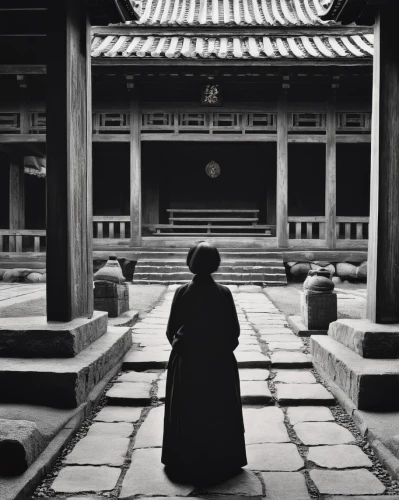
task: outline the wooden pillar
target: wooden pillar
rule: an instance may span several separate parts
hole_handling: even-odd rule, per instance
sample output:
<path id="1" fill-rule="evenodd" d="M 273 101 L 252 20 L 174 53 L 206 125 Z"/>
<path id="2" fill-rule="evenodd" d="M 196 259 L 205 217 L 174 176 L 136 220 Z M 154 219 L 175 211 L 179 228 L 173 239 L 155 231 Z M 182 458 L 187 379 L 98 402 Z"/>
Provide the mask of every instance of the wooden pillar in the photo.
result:
<path id="1" fill-rule="evenodd" d="M 287 101 L 287 89 L 283 88 L 280 93 L 278 104 L 277 125 L 277 182 L 276 205 L 276 227 L 277 243 L 279 248 L 288 248 L 288 124 Z"/>
<path id="2" fill-rule="evenodd" d="M 140 114 L 139 101 L 137 97 L 134 97 L 131 102 L 130 112 L 130 121 L 131 125 L 130 132 L 130 204 L 131 230 L 131 246 L 141 246 L 142 220 L 141 185 L 141 148 L 140 125 Z"/>
<path id="3" fill-rule="evenodd" d="M 367 318 L 376 323 L 399 323 L 399 139 L 399 31 L 397 27 L 397 21 L 399 14 L 399 5 L 395 3 L 381 7 L 376 19 L 374 41 L 374 68 L 371 171 L 371 192 L 368 267 L 368 285 Z"/>
<path id="4" fill-rule="evenodd" d="M 91 109 L 90 94 L 90 65 L 87 60 L 90 56 L 89 49 L 89 35 L 86 2 L 79 0 L 61 0 L 49 3 L 48 12 L 47 109 L 47 298 L 47 320 L 67 322 L 77 317 L 91 317 L 93 310 L 92 287 L 93 287 L 90 219 L 91 189 L 90 179 L 91 175 L 90 134 Z"/>
<path id="5" fill-rule="evenodd" d="M 11 160 L 10 164 L 9 187 L 9 202 L 10 206 L 9 215 L 9 225 L 10 229 L 25 229 L 25 193 L 24 170 L 24 160 L 22 156 L 20 158 Z"/>
<path id="6" fill-rule="evenodd" d="M 326 130 L 326 169 L 325 192 L 325 235 L 327 248 L 332 249 L 336 248 L 336 163 L 336 96 L 334 90 L 329 97 L 327 107 Z"/>

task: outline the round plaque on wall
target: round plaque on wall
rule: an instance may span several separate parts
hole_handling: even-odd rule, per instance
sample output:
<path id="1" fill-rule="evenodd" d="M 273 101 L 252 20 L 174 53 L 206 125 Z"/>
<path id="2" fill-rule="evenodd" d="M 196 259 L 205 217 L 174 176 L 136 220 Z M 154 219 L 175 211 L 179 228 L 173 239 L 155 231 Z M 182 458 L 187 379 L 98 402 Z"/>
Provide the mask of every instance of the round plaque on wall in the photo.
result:
<path id="1" fill-rule="evenodd" d="M 207 175 L 212 178 L 216 178 L 220 175 L 221 171 L 221 169 L 218 163 L 214 161 L 211 161 L 206 165 L 205 170 Z"/>

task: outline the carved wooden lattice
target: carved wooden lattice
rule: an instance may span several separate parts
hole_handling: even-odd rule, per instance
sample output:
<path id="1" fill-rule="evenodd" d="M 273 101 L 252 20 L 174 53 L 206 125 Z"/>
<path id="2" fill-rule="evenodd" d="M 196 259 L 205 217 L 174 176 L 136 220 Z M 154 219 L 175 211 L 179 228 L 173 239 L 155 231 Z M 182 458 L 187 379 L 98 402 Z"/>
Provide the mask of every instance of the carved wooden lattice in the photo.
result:
<path id="1" fill-rule="evenodd" d="M 213 113 L 212 122 L 213 127 L 214 131 L 221 130 L 241 130 L 241 126 L 242 114 L 240 113 Z"/>
<path id="2" fill-rule="evenodd" d="M 199 128 L 204 128 L 206 125 L 206 118 L 205 113 L 179 113 L 179 121 L 178 125 L 182 128 L 188 128 L 192 129 Z"/>
<path id="3" fill-rule="evenodd" d="M 316 130 L 320 131 L 325 130 L 326 126 L 326 115 L 321 113 L 291 113 L 290 129 L 292 130 L 299 131 L 312 130 L 312 131 Z"/>
<path id="4" fill-rule="evenodd" d="M 245 128 L 251 131 L 255 131 L 276 130 L 276 115 L 272 113 L 248 113 L 246 123 Z"/>
<path id="5" fill-rule="evenodd" d="M 0 113 L 0 133 L 20 133 L 20 113 Z"/>
<path id="6" fill-rule="evenodd" d="M 129 132 L 130 128 L 130 117 L 129 113 L 103 113 L 95 113 L 93 121 L 93 128 L 94 132 L 99 133 L 125 133 Z"/>
<path id="7" fill-rule="evenodd" d="M 357 132 L 362 131 L 371 131 L 371 113 L 361 112 L 347 112 L 343 113 L 338 113 L 338 120 L 337 131 L 353 131 Z"/>
<path id="8" fill-rule="evenodd" d="M 168 129 L 174 126 L 174 113 L 146 113 L 142 115 L 142 125 L 143 129 L 151 130 Z"/>
<path id="9" fill-rule="evenodd" d="M 30 134 L 45 133 L 46 129 L 46 114 L 43 112 L 31 112 L 30 115 L 29 132 Z"/>

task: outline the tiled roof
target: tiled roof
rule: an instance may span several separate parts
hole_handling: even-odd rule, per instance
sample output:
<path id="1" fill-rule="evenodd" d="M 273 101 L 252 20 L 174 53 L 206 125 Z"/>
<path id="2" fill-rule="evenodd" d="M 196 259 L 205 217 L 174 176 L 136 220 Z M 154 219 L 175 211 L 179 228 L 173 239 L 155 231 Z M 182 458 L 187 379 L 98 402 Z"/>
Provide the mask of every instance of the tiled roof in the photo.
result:
<path id="1" fill-rule="evenodd" d="M 325 12 L 325 6 L 331 0 L 143 0 L 140 19 L 132 24 L 150 26 L 154 25 L 169 26 L 236 26 L 256 25 L 265 27 L 272 26 L 302 26 L 325 25 L 327 21 L 322 21 L 319 16 Z"/>
<path id="2" fill-rule="evenodd" d="M 282 59 L 304 60 L 309 59 L 337 59 L 370 58 L 373 53 L 373 35 L 360 33 L 358 35 L 338 36 L 340 35 L 296 36 L 232 36 L 228 37 L 218 36 L 202 37 L 198 36 L 122 35 L 94 35 L 92 42 L 92 58 L 111 58 L 115 57 L 136 58 L 171 58 L 194 59 L 208 58 L 221 59 L 271 59 L 275 60 Z"/>

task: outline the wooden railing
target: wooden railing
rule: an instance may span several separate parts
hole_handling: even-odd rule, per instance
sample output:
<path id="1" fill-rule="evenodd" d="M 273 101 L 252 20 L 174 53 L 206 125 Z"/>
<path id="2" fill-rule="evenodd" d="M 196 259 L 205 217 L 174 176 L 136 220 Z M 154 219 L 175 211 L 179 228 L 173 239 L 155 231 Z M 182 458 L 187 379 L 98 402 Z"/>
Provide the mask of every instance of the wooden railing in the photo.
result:
<path id="1" fill-rule="evenodd" d="M 39 253 L 41 249 L 45 250 L 45 244 L 46 230 L 35 230 L 13 229 L 0 229 L 0 252 L 32 252 Z"/>
<path id="2" fill-rule="evenodd" d="M 325 239 L 325 216 L 311 216 L 307 217 L 297 216 L 293 216 L 288 218 L 288 233 L 290 239 Z"/>
<path id="3" fill-rule="evenodd" d="M 130 216 L 93 216 L 93 237 L 99 239 L 125 239 L 130 237 Z"/>
<path id="4" fill-rule="evenodd" d="M 368 235 L 369 217 L 355 217 L 341 216 L 336 218 L 336 235 L 337 239 L 352 240 L 368 240 Z"/>

